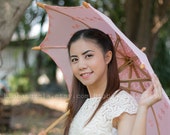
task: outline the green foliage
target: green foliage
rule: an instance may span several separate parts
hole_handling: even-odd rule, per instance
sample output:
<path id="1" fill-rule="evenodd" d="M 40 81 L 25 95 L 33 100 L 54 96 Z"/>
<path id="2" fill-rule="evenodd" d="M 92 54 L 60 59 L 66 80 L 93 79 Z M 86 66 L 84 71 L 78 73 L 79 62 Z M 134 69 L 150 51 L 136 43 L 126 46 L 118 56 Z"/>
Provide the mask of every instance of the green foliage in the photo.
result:
<path id="1" fill-rule="evenodd" d="M 156 51 L 154 60 L 152 64 L 154 70 L 160 79 L 161 83 L 163 86 L 163 87 L 168 95 L 170 96 L 170 78 L 169 80 L 170 74 L 170 50 L 169 46 L 170 47 L 168 43 L 169 38 L 168 35 L 170 34 L 169 31 L 166 30 L 170 28 L 170 23 L 166 23 L 168 24 L 164 26 L 161 30 L 158 36 L 159 36 L 158 42 L 156 47 Z"/>
<path id="2" fill-rule="evenodd" d="M 45 73 L 46 73 L 46 74 L 50 80 L 51 81 L 55 81 L 56 77 L 55 75 L 57 66 L 56 65 L 54 61 L 46 54 L 44 52 L 40 52 L 39 60 L 38 58 L 35 62 L 36 63 L 40 63 L 38 64 L 42 66 L 40 68 L 42 69 L 38 69 L 36 70 L 41 70 L 40 73 L 40 74 Z"/>
<path id="3" fill-rule="evenodd" d="M 170 65 L 170 55 L 168 51 L 167 51 L 168 49 L 166 48 L 165 41 L 160 39 L 159 44 L 158 42 L 157 48 L 156 57 L 153 63 L 153 65 L 154 69 L 162 81 L 163 86 L 168 87 L 170 87 L 170 78 L 169 80 L 170 72 L 170 67 L 169 69 Z"/>
<path id="4" fill-rule="evenodd" d="M 119 0 L 85 0 L 89 3 L 95 8 L 97 9 L 109 17 L 118 27 L 119 28 L 123 31 L 125 31 L 125 6 L 124 8 L 125 1 Z"/>
<path id="5" fill-rule="evenodd" d="M 47 20 L 47 14 L 45 10 L 41 8 L 36 5 L 36 0 L 33 0 L 32 4 L 30 6 L 27 10 L 17 29 L 16 28 L 16 32 L 18 36 L 19 41 L 24 33 L 25 40 L 26 41 L 19 44 L 24 45 L 24 51 L 28 49 L 28 46 L 32 46 L 39 45 L 42 41 L 44 38 L 46 33 L 43 33 L 42 29 L 44 24 Z M 40 2 L 52 5 L 69 6 L 76 6 L 81 5 L 83 1 L 89 2 L 91 5 L 111 18 L 116 25 L 117 25 L 124 33 L 126 24 L 125 15 L 127 11 L 125 11 L 125 3 L 128 1 L 124 0 L 39 0 L 39 3 Z M 158 35 L 158 42 L 156 47 L 156 51 L 155 58 L 152 64 L 154 70 L 160 79 L 161 82 L 163 86 L 166 91 L 170 96 L 170 83 L 169 79 L 170 73 L 170 47 L 169 49 L 166 43 L 167 42 L 170 34 L 168 30 L 169 28 L 170 30 L 170 22 L 168 22 L 161 30 Z M 35 76 L 33 78 L 39 77 L 38 76 L 42 73 L 47 72 L 46 73 L 50 80 L 51 81 L 55 79 L 55 74 L 56 66 L 52 59 L 46 54 L 43 52 L 38 52 L 34 67 L 34 73 L 29 73 Z M 25 73 L 22 72 L 14 75 L 11 80 L 14 91 L 24 91 L 23 93 L 30 90 L 32 85 L 31 86 L 30 76 Z M 35 24 L 40 24 L 41 28 L 40 32 L 36 40 L 28 40 L 28 36 L 31 29 Z M 36 84 L 36 81 L 32 82 Z M 17 44 L 15 45 L 18 45 L 18 41 Z M 156 39 L 157 41 L 157 36 Z M 24 66 L 27 67 L 29 66 Z M 16 90 L 19 89 L 21 90 Z"/>
<path id="6" fill-rule="evenodd" d="M 30 92 L 33 90 L 32 85 L 32 81 L 33 81 L 30 75 L 32 74 L 31 71 L 31 69 L 25 69 L 23 70 L 22 70 L 12 76 L 10 76 L 8 81 L 9 83 L 9 85 L 11 92 L 16 92 L 22 94 Z"/>
<path id="7" fill-rule="evenodd" d="M 76 6 L 80 4 L 78 3 L 82 0 L 41 0 L 44 1 L 46 3 L 53 5 L 67 6 Z M 84 1 L 85 1 L 86 0 L 84 0 Z"/>

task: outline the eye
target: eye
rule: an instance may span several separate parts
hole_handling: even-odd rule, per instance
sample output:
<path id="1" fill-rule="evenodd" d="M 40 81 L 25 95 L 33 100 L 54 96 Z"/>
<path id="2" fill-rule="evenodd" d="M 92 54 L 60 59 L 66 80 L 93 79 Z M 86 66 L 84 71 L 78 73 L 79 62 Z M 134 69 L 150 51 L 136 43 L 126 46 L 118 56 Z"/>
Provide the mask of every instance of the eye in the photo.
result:
<path id="1" fill-rule="evenodd" d="M 74 63 L 78 62 L 78 58 L 71 58 L 71 62 Z"/>
<path id="2" fill-rule="evenodd" d="M 86 59 L 93 57 L 93 54 L 88 54 L 84 56 L 86 57 L 84 58 L 88 58 Z"/>

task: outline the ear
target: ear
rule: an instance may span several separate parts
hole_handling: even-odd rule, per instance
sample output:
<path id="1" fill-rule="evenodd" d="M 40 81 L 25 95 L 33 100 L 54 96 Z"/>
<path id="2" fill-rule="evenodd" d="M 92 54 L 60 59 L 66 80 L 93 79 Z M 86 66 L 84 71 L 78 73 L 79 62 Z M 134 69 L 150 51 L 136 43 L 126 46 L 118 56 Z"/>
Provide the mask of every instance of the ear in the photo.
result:
<path id="1" fill-rule="evenodd" d="M 112 58 L 112 53 L 113 52 L 109 51 L 105 54 L 105 58 L 106 64 L 109 64 Z"/>

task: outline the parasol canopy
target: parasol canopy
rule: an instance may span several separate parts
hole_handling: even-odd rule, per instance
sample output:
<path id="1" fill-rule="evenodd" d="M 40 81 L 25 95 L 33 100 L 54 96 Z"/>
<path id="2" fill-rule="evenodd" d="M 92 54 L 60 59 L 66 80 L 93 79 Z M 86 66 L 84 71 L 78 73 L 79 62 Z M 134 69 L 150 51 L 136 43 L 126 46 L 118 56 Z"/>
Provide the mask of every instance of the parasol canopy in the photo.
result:
<path id="1" fill-rule="evenodd" d="M 53 6 L 44 4 L 38 3 L 39 6 L 45 9 L 48 15 L 49 19 L 49 28 L 45 38 L 42 42 L 39 47 L 35 47 L 32 49 L 40 49 L 51 57 L 62 71 L 64 75 L 67 86 L 70 94 L 71 93 L 72 73 L 69 60 L 67 49 L 67 44 L 72 35 L 77 31 L 82 29 L 91 28 L 96 28 L 104 32 L 110 36 L 115 47 L 116 51 L 116 55 L 118 64 L 119 74 L 121 82 L 121 88 L 127 91 L 137 100 L 139 99 L 141 94 L 151 85 L 151 79 L 150 75 L 154 72 L 144 52 L 135 46 L 116 26 L 111 20 L 111 19 L 106 16 L 94 8 L 88 3 L 84 2 L 82 6 L 70 7 Z M 170 128 L 167 126 L 170 125 L 170 102 L 167 96 L 163 89 L 163 95 L 162 100 L 150 107 L 148 111 L 147 124 L 147 135 L 170 135 Z"/>

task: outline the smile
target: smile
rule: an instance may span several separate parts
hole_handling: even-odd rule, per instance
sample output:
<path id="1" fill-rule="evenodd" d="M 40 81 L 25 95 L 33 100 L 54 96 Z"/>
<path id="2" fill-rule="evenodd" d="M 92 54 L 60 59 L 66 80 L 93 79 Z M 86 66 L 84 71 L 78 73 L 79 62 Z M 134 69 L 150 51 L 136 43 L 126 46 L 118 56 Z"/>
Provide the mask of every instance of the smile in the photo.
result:
<path id="1" fill-rule="evenodd" d="M 94 72 L 87 72 L 85 73 L 81 73 L 80 76 L 84 79 L 90 78 L 88 77 Z"/>

